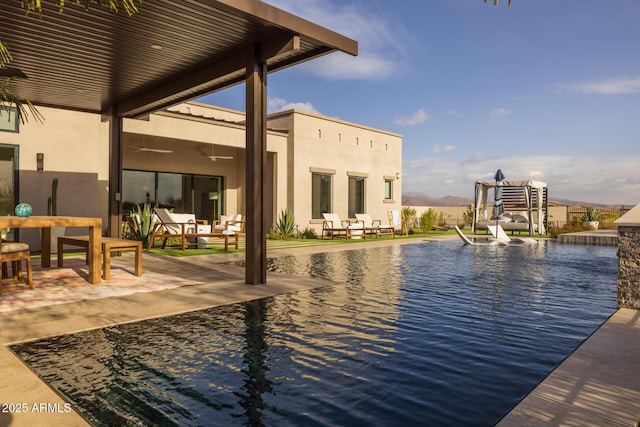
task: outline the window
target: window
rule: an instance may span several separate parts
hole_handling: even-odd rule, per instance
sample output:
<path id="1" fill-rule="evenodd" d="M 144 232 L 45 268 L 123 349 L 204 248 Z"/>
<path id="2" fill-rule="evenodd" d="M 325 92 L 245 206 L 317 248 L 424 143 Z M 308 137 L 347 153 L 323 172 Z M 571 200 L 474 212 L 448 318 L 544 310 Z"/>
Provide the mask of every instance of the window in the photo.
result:
<path id="1" fill-rule="evenodd" d="M 384 196 L 385 200 L 392 200 L 393 198 L 393 180 L 389 179 L 385 179 L 384 184 Z"/>
<path id="2" fill-rule="evenodd" d="M 223 177 L 217 176 L 196 175 L 186 174 L 123 170 L 123 213 L 128 215 L 137 204 L 151 203 L 151 205 L 171 209 L 176 212 L 195 213 L 197 218 L 209 221 L 219 218 L 223 212 L 224 204 Z"/>
<path id="3" fill-rule="evenodd" d="M 322 214 L 332 212 L 332 206 L 331 202 L 332 196 L 332 177 L 330 174 L 312 173 L 312 219 L 321 219 L 323 218 Z"/>
<path id="4" fill-rule="evenodd" d="M 17 111 L 16 107 L 1 106 L 0 111 L 0 131 L 15 132 L 19 132 L 19 123 Z"/>
<path id="5" fill-rule="evenodd" d="M 191 212 L 191 206 L 185 206 L 185 196 L 190 196 L 190 182 L 188 183 L 188 187 L 184 189 L 183 182 L 186 178 L 189 182 L 191 176 L 173 173 L 158 173 L 157 199 L 156 197 L 157 206 L 163 208 L 167 208 L 176 212 Z"/>
<path id="6" fill-rule="evenodd" d="M 365 213 L 365 177 L 351 176 L 349 178 L 349 184 L 348 217 L 353 218 L 357 214 Z"/>
<path id="7" fill-rule="evenodd" d="M 155 172 L 137 171 L 124 170 L 123 173 L 123 184 L 122 203 L 123 213 L 128 215 L 136 205 L 147 203 L 155 205 L 156 195 L 156 181 Z"/>
<path id="8" fill-rule="evenodd" d="M 14 209 L 17 203 L 16 196 L 17 170 L 17 166 L 18 146 L 6 145 L 2 144 L 0 147 L 0 215 L 5 216 L 14 214 Z M 2 239 L 13 240 L 18 237 L 13 235 L 13 229 L 2 229 Z M 1 121 L 7 118 L 0 118 Z"/>

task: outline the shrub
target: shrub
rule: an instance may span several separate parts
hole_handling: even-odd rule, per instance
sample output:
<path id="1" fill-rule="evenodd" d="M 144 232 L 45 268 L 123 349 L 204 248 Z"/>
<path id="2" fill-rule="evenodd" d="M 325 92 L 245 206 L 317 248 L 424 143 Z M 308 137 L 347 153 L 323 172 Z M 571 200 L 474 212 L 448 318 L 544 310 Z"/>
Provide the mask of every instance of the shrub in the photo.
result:
<path id="1" fill-rule="evenodd" d="M 317 234 L 315 230 L 309 227 L 307 227 L 301 231 L 299 231 L 298 236 L 299 238 L 306 239 L 318 239 Z"/>
<path id="2" fill-rule="evenodd" d="M 408 235 L 412 233 L 412 229 L 415 224 L 416 218 L 417 213 L 415 209 L 410 207 L 403 207 L 401 212 L 401 216 L 402 230 L 403 234 Z"/>
<path id="3" fill-rule="evenodd" d="M 294 237 L 297 231 L 297 226 L 292 211 L 287 208 L 281 212 L 280 216 L 277 222 L 271 229 L 267 237 L 271 239 L 278 240 L 286 240 L 290 239 Z"/>
<path id="4" fill-rule="evenodd" d="M 473 205 L 469 205 L 467 208 L 466 212 L 464 213 L 463 214 L 464 225 L 472 225 L 473 223 L 474 213 L 475 209 L 474 209 Z"/>
<path id="5" fill-rule="evenodd" d="M 436 222 L 437 218 L 437 214 L 433 208 L 430 208 L 421 214 L 420 221 L 420 225 L 424 233 L 428 233 L 432 229 Z"/>

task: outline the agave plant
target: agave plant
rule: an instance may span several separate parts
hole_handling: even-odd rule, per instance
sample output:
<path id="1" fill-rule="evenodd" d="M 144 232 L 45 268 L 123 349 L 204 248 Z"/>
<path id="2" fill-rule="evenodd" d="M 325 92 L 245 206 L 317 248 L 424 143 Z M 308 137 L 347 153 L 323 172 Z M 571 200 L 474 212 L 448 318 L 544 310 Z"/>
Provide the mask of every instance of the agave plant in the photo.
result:
<path id="1" fill-rule="evenodd" d="M 272 239 L 288 240 L 294 237 L 297 231 L 297 226 L 295 223 L 295 219 L 292 211 L 287 208 L 281 212 L 280 216 L 276 224 L 272 228 L 270 232 L 268 237 Z"/>
<path id="2" fill-rule="evenodd" d="M 140 241 L 143 243 L 143 247 L 146 247 L 150 239 L 153 228 L 153 212 L 150 204 L 146 203 L 142 206 L 138 205 L 131 211 L 130 222 L 126 235 L 127 239 Z"/>
<path id="3" fill-rule="evenodd" d="M 600 221 L 601 215 L 600 213 L 595 206 L 588 206 L 585 213 L 582 217 L 581 220 L 584 222 L 596 222 Z"/>

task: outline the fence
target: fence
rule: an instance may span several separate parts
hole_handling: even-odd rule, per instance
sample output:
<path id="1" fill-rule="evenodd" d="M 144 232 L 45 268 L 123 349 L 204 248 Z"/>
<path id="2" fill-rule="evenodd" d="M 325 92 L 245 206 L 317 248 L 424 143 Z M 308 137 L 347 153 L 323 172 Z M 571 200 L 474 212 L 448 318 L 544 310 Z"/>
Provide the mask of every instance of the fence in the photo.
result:
<path id="1" fill-rule="evenodd" d="M 560 229 L 567 225 L 582 223 L 581 218 L 586 212 L 588 205 L 558 205 L 554 203 L 549 203 L 547 223 L 549 227 L 554 227 Z M 416 209 L 416 222 L 415 227 L 419 227 L 419 219 L 422 213 L 431 207 L 444 222 L 436 225 L 452 226 L 455 225 L 461 226 L 465 224 L 464 215 L 468 208 L 467 206 L 408 206 Z M 604 229 L 609 229 L 614 228 L 613 222 L 633 207 L 629 205 L 595 205 L 601 216 L 599 223 L 599 228 Z"/>

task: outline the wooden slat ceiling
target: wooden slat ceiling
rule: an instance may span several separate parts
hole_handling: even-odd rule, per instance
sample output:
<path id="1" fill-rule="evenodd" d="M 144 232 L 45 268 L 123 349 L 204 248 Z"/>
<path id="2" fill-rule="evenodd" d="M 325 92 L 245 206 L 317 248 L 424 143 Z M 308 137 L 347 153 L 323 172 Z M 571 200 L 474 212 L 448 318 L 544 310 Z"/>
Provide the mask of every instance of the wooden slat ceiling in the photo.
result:
<path id="1" fill-rule="evenodd" d="M 145 0 L 139 7 L 139 13 L 130 17 L 123 12 L 114 13 L 102 8 L 86 10 L 69 1 L 61 15 L 53 2 L 44 1 L 42 18 L 33 13 L 27 16 L 18 5 L 0 7 L 0 39 L 9 47 L 14 59 L 11 64 L 28 75 L 28 79 L 15 79 L 12 87 L 18 95 L 40 105 L 100 113 L 113 106 L 118 114 L 125 117 L 140 117 L 158 109 L 242 82 L 248 54 L 256 46 L 261 46 L 270 72 L 337 50 L 357 55 L 357 42 L 256 0 Z"/>

